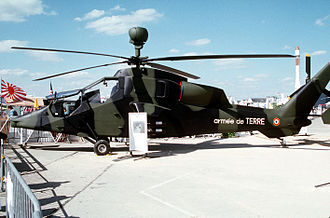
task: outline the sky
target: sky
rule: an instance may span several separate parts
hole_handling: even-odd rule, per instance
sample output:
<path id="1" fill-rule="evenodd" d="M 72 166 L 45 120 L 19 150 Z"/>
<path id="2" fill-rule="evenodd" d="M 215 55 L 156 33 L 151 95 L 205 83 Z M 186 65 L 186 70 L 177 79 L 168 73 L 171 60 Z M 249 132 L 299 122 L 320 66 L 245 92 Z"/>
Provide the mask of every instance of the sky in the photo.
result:
<path id="1" fill-rule="evenodd" d="M 31 81 L 36 78 L 86 67 L 119 61 L 113 58 L 89 55 L 26 51 L 9 49 L 13 46 L 20 46 L 75 50 L 104 53 L 129 57 L 134 55 L 134 46 L 129 43 L 128 31 L 131 27 L 140 26 L 148 29 L 149 37 L 141 52 L 141 56 L 156 57 L 189 55 L 218 54 L 295 54 L 295 47 L 299 46 L 301 55 L 300 70 L 301 84 L 305 79 L 305 53 L 311 54 L 312 60 L 312 74 L 316 74 L 326 64 L 330 61 L 330 0 L 324 0 L 282 0 L 240 0 L 233 1 L 211 0 L 204 1 L 170 0 L 156 1 L 148 0 L 138 1 L 80 0 L 56 0 L 0 0 L 0 75 L 3 80 L 21 87 L 30 95 L 42 98 L 50 93 L 49 86 L 50 80 L 55 91 L 64 91 L 83 87 L 104 76 L 111 76 L 119 69 L 129 67 L 125 65 L 118 65 L 80 72 L 43 81 Z M 237 59 L 169 62 L 158 62 L 201 77 L 201 79 L 189 81 L 213 86 L 224 89 L 227 96 L 232 96 L 238 99 L 253 97 L 275 96 L 279 94 L 289 95 L 294 91 L 295 73 L 295 59 Z"/>

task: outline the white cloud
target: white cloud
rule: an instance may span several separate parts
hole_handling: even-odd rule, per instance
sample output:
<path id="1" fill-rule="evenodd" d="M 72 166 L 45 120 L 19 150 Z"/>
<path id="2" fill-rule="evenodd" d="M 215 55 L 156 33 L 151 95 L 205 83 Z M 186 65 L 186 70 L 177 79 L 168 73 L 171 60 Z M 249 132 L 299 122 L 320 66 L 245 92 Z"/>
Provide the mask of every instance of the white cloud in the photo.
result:
<path id="1" fill-rule="evenodd" d="M 90 81 L 86 82 L 85 80 L 78 79 L 80 80 L 72 80 L 71 83 L 67 84 L 67 86 L 65 87 L 62 86 L 58 87 L 62 89 L 60 90 L 67 90 L 67 88 L 68 86 L 78 88 L 78 87 L 82 87 L 87 86 L 85 85 L 91 83 Z"/>
<path id="2" fill-rule="evenodd" d="M 212 53 L 205 52 L 203 53 L 189 52 L 185 53 L 184 52 L 183 56 L 192 56 L 207 55 L 215 55 Z"/>
<path id="3" fill-rule="evenodd" d="M 101 18 L 95 21 L 89 22 L 86 24 L 86 28 L 89 29 L 93 29 L 97 32 L 100 33 L 104 33 L 111 36 L 115 35 L 119 35 L 127 33 L 129 28 L 142 25 L 143 23 L 150 22 L 154 21 L 163 16 L 163 15 L 159 13 L 154 9 L 141 9 L 136 11 L 135 11 L 130 14 L 126 15 L 113 16 L 109 16 Z"/>
<path id="4" fill-rule="evenodd" d="M 214 64 L 221 67 L 220 69 L 239 69 L 246 68 L 246 61 L 243 59 L 237 58 L 239 59 L 221 59 L 213 61 Z"/>
<path id="5" fill-rule="evenodd" d="M 125 63 L 123 64 L 121 64 L 111 65 L 104 68 L 100 68 L 100 69 L 104 69 L 109 70 L 114 72 L 112 73 L 114 73 L 120 69 L 127 68 L 127 64 Z M 117 59 L 116 63 L 117 62 L 119 62 L 123 60 L 121 59 Z"/>
<path id="6" fill-rule="evenodd" d="M 323 50 L 318 50 L 320 51 L 316 51 L 310 54 L 313 56 L 322 55 L 323 55 L 327 53 L 327 51 Z"/>
<path id="7" fill-rule="evenodd" d="M 74 20 L 80 22 L 80 21 L 89 20 L 95 19 L 100 17 L 104 15 L 105 13 L 105 11 L 103 10 L 99 10 L 95 9 L 85 14 L 84 17 L 81 18 L 79 17 L 74 18 Z"/>
<path id="8" fill-rule="evenodd" d="M 66 78 L 68 78 L 85 77 L 90 74 L 86 71 L 81 71 L 79 72 L 72 73 L 65 75 L 62 76 Z"/>
<path id="9" fill-rule="evenodd" d="M 293 77 L 286 77 L 280 80 L 281 84 L 285 86 L 286 87 L 293 87 L 295 82 L 295 78 Z M 291 93 L 291 90 L 290 91 Z"/>
<path id="10" fill-rule="evenodd" d="M 38 51 L 26 51 L 23 53 L 28 54 L 28 55 L 38 59 L 44 61 L 59 62 L 64 60 L 56 54 L 55 53 Z M 11 52 L 16 51 L 10 48 L 14 46 L 20 47 L 23 47 L 27 45 L 28 43 L 27 41 L 11 40 L 2 40 L 4 41 L 0 41 L 0 53 L 3 52 L 3 53 L 7 52 Z"/>
<path id="11" fill-rule="evenodd" d="M 36 72 L 34 73 L 30 73 L 29 76 L 33 78 L 38 78 L 46 76 L 43 74 L 45 73 Z"/>
<path id="12" fill-rule="evenodd" d="M 46 14 L 44 11 L 44 6 L 41 0 L 1 0 L 0 3 L 0 21 L 21 22 L 25 21 L 27 16 Z"/>
<path id="13" fill-rule="evenodd" d="M 203 39 L 199 39 L 192 41 L 186 43 L 189 45 L 196 46 L 200 46 L 208 44 L 212 41 L 211 40 L 206 38 L 201 38 Z"/>
<path id="14" fill-rule="evenodd" d="M 330 15 L 328 15 L 322 18 L 317 19 L 315 22 L 315 24 L 319 26 L 323 26 L 325 21 L 330 17 Z"/>
<path id="15" fill-rule="evenodd" d="M 105 11 L 104 13 L 104 10 L 99 10 L 95 9 L 85 15 L 84 18 L 85 19 L 87 20 L 94 19 L 98 18 L 104 15 Z"/>
<path id="16" fill-rule="evenodd" d="M 169 53 L 178 53 L 181 52 L 177 49 L 171 49 L 170 48 Z"/>
<path id="17" fill-rule="evenodd" d="M 24 74 L 29 71 L 21 69 L 20 69 L 0 69 L 0 75 L 12 75 L 19 76 Z"/>
<path id="18" fill-rule="evenodd" d="M 295 79 L 292 77 L 286 77 L 281 80 L 283 82 L 291 82 Z"/>
<path id="19" fill-rule="evenodd" d="M 43 61 L 58 62 L 63 61 L 63 59 L 56 54 L 55 53 L 38 51 L 29 51 L 26 53 L 33 57 L 38 59 L 39 60 Z"/>
<path id="20" fill-rule="evenodd" d="M 116 6 L 110 9 L 110 11 L 125 11 L 126 9 L 125 8 L 121 8 L 121 6 L 120 5 L 116 5 Z"/>
<path id="21" fill-rule="evenodd" d="M 247 68 L 247 63 L 245 59 L 237 58 L 234 58 L 230 59 L 210 59 L 215 66 L 216 64 L 216 69 L 220 70 L 235 69 L 242 69 Z M 208 52 L 202 53 L 191 52 L 183 54 L 183 56 L 191 56 L 208 55 L 215 55 L 212 53 L 206 53 Z M 265 75 L 260 74 L 257 76 L 261 77 Z M 201 61 L 206 61 L 204 60 L 198 60 Z M 198 61 L 197 59 L 196 61 Z"/>
<path id="22" fill-rule="evenodd" d="M 251 78 L 248 77 L 246 78 L 244 78 L 243 81 L 246 82 L 254 82 L 259 81 L 255 78 L 249 77 Z"/>
<path id="23" fill-rule="evenodd" d="M 261 83 L 259 82 L 269 77 L 269 75 L 265 74 L 255 74 L 255 75 L 248 77 L 245 76 L 247 75 L 242 76 L 242 75 L 237 77 L 238 79 L 243 81 L 244 83 L 248 83 L 250 84 L 258 82 Z"/>
<path id="24" fill-rule="evenodd" d="M 285 45 L 283 48 L 283 50 L 288 50 L 292 48 L 288 45 Z"/>
<path id="25" fill-rule="evenodd" d="M 256 74 L 255 77 L 259 79 L 262 79 L 270 77 L 269 76 L 269 75 L 261 73 L 262 74 Z"/>
<path id="26" fill-rule="evenodd" d="M 26 41 L 10 40 L 2 40 L 4 41 L 0 41 L 0 53 L 3 52 L 10 52 L 15 51 L 11 49 L 11 47 L 16 46 L 25 46 L 29 43 Z"/>
<path id="27" fill-rule="evenodd" d="M 193 56 L 200 55 L 198 53 L 194 52 L 189 52 L 182 55 L 187 56 Z"/>
<path id="28" fill-rule="evenodd" d="M 55 11 L 50 11 L 52 12 L 46 12 L 43 14 L 53 16 L 55 15 L 57 15 L 59 14 Z"/>
<path id="29" fill-rule="evenodd" d="M 103 10 L 93 9 L 93 10 L 87 13 L 82 17 L 78 17 L 74 18 L 74 20 L 79 22 L 83 21 L 96 19 L 101 17 L 106 14 L 106 12 Z M 114 11 L 125 11 L 126 9 L 119 6 L 121 5 L 116 5 L 116 6 L 110 9 L 107 13 L 112 13 L 110 12 Z"/>

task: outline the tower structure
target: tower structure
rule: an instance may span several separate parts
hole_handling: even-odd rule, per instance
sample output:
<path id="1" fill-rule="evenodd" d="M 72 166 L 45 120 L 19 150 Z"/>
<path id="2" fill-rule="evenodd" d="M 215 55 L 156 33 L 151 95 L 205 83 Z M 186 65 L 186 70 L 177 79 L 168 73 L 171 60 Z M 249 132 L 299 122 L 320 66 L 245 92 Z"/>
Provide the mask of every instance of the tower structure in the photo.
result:
<path id="1" fill-rule="evenodd" d="M 300 67 L 299 69 L 300 61 L 300 50 L 298 46 L 297 46 L 295 51 L 296 59 L 296 70 L 295 85 L 295 90 L 296 90 L 300 88 Z"/>

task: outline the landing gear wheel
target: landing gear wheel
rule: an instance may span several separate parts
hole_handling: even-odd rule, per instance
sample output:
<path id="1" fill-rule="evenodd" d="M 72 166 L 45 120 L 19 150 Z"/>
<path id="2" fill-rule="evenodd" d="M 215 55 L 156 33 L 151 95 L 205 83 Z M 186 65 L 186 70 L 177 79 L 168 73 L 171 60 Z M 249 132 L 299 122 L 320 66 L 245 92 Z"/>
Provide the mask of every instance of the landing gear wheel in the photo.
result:
<path id="1" fill-rule="evenodd" d="M 101 140 L 97 141 L 94 145 L 94 153 L 98 155 L 105 155 L 109 153 L 110 151 L 110 145 L 108 141 L 104 140 Z"/>

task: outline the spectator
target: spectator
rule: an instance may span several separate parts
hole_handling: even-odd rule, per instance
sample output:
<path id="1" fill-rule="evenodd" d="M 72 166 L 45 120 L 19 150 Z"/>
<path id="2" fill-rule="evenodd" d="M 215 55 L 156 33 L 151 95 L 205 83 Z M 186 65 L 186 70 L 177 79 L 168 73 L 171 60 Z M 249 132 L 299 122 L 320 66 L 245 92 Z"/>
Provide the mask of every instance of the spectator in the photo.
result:
<path id="1" fill-rule="evenodd" d="M 13 117 L 18 116 L 18 114 L 12 106 L 8 106 L 9 113 L 8 114 L 9 117 Z"/>

